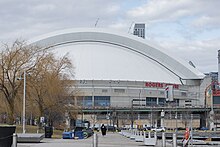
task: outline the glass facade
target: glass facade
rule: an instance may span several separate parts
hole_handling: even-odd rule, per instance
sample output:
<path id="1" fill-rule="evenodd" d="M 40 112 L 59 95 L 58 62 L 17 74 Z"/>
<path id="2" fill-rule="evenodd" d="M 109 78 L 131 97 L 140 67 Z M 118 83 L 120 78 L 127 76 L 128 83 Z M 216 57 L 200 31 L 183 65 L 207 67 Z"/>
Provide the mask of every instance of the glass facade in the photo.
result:
<path id="1" fill-rule="evenodd" d="M 165 98 L 159 98 L 158 101 L 158 105 L 161 106 L 165 106 L 166 101 Z"/>
<path id="2" fill-rule="evenodd" d="M 110 105 L 110 96 L 94 96 L 94 106 L 97 107 L 109 107 Z M 89 107 L 93 107 L 93 103 L 92 96 L 83 96 L 85 97 L 79 96 L 81 97 L 77 97 L 77 104 L 78 106 L 82 106 L 86 108 L 87 106 L 87 108 Z"/>
<path id="3" fill-rule="evenodd" d="M 150 97 L 146 97 L 146 106 L 158 106 L 158 107 L 162 106 L 166 106 L 166 99 L 164 98 Z M 169 101 L 169 105 L 173 106 L 177 106 L 175 105 L 179 106 L 179 99 L 174 99 L 174 101 L 170 102 Z"/>
<path id="4" fill-rule="evenodd" d="M 213 96 L 213 103 L 215 107 L 218 106 L 219 108 L 220 104 L 220 96 Z"/>
<path id="5" fill-rule="evenodd" d="M 92 107 L 92 96 L 86 96 L 82 97 L 77 97 L 77 105 L 85 107 Z"/>
<path id="6" fill-rule="evenodd" d="M 174 101 L 173 101 L 168 104 L 174 107 L 175 106 L 179 106 L 179 99 L 174 99 Z"/>
<path id="7" fill-rule="evenodd" d="M 94 106 L 99 107 L 106 107 L 110 106 L 110 96 L 95 96 L 94 99 Z"/>
<path id="8" fill-rule="evenodd" d="M 146 106 L 156 106 L 157 104 L 157 98 L 151 97 L 147 97 L 146 100 Z"/>

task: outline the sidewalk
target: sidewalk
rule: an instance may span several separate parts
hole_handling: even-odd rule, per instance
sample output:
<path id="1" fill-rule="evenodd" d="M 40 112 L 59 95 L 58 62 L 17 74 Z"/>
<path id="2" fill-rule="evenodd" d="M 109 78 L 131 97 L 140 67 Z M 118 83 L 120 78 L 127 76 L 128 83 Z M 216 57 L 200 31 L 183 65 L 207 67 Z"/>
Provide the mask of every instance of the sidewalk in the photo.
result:
<path id="1" fill-rule="evenodd" d="M 18 143 L 18 147 L 69 147 L 73 146 L 80 147 L 92 147 L 92 142 L 93 136 L 87 139 L 78 140 L 60 139 L 43 139 L 42 143 L 34 144 L 32 144 Z M 98 147 L 137 147 L 144 146 L 144 143 L 142 142 L 135 142 L 135 141 L 120 135 L 117 133 L 107 133 L 107 135 L 103 137 L 99 132 L 98 134 Z M 156 147 L 162 147 L 161 142 L 159 139 Z M 170 147 L 172 146 L 171 144 L 167 144 L 166 147 Z"/>

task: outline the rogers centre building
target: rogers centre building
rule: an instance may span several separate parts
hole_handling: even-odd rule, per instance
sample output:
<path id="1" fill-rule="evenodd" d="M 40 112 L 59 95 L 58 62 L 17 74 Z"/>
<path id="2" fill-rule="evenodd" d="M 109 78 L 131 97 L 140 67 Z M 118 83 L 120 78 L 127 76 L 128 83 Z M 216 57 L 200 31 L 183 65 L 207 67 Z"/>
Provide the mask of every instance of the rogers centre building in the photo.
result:
<path id="1" fill-rule="evenodd" d="M 180 113 L 186 110 L 194 113 L 191 108 L 198 108 L 199 110 L 195 115 L 201 115 L 199 108 L 204 109 L 205 103 L 205 90 L 208 84 L 210 84 L 210 80 L 205 78 L 205 75 L 192 66 L 176 57 L 169 54 L 163 49 L 153 44 L 148 40 L 129 34 L 125 34 L 103 29 L 91 29 L 83 28 L 81 29 L 72 29 L 59 31 L 41 36 L 29 41 L 30 44 L 35 44 L 44 47 L 51 46 L 55 52 L 61 55 L 68 53 L 73 62 L 75 69 L 75 73 L 76 87 L 72 87 L 79 91 L 74 94 L 75 100 L 74 105 L 81 106 L 84 119 L 88 119 L 94 123 L 101 123 L 123 125 L 129 125 L 131 122 L 135 124 L 142 123 L 148 125 L 159 125 L 161 111 L 165 111 L 165 116 L 175 114 L 174 110 L 181 110 L 178 112 L 178 119 L 182 114 Z M 168 85 L 172 85 L 174 102 L 166 102 L 165 95 L 165 89 Z M 165 122 L 168 127 L 170 125 Z"/>

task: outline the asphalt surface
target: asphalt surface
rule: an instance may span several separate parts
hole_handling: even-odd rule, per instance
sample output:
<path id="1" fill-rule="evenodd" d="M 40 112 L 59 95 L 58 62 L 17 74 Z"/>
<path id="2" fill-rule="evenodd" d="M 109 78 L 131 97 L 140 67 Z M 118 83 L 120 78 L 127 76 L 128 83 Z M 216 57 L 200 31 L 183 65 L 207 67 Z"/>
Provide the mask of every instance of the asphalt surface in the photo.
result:
<path id="1" fill-rule="evenodd" d="M 46 138 L 41 141 L 41 143 L 18 143 L 18 147 L 93 147 L 92 142 L 93 144 L 93 136 L 86 139 L 81 139 L 77 140 L 71 139 L 46 139 Z M 98 147 L 138 147 L 145 146 L 143 142 L 135 142 L 135 141 L 130 139 L 123 136 L 118 133 L 107 133 L 107 135 L 103 137 L 99 132 L 98 134 Z M 172 142 L 171 140 L 167 140 L 166 145 L 166 147 L 172 147 Z M 162 141 L 158 139 L 157 144 L 155 147 L 162 147 Z M 203 145 L 201 146 L 204 147 L 213 146 L 217 147 L 216 146 L 220 147 L 220 145 L 218 141 L 218 145 Z M 201 145 L 195 145 L 195 144 L 192 146 L 200 147 Z"/>
<path id="2" fill-rule="evenodd" d="M 85 139 L 76 140 L 72 139 L 46 139 L 46 138 L 41 141 L 41 143 L 18 143 L 18 147 L 69 147 L 73 146 L 78 147 L 93 147 L 92 142 L 93 144 L 93 135 L 92 137 Z M 103 137 L 99 132 L 98 134 L 98 147 L 137 147 L 144 146 L 144 143 L 142 142 L 136 142 L 117 133 L 107 133 L 107 135 Z M 162 141 L 158 140 L 157 145 L 157 147 L 162 147 L 161 142 Z M 166 147 L 170 147 L 173 146 L 169 143 L 167 143 Z"/>

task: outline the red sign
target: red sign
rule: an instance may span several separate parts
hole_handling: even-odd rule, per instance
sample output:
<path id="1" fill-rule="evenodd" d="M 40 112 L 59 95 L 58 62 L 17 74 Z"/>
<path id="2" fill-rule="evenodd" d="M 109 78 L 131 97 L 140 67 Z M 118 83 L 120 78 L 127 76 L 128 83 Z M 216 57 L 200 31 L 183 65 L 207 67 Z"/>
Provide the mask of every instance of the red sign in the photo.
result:
<path id="1" fill-rule="evenodd" d="M 220 96 L 220 90 L 213 90 L 213 96 Z"/>
<path id="2" fill-rule="evenodd" d="M 174 89 L 179 89 L 179 86 L 181 85 L 175 84 L 165 83 L 151 82 L 146 82 L 145 85 L 147 87 L 160 88 L 165 88 L 169 85 L 172 85 Z"/>

